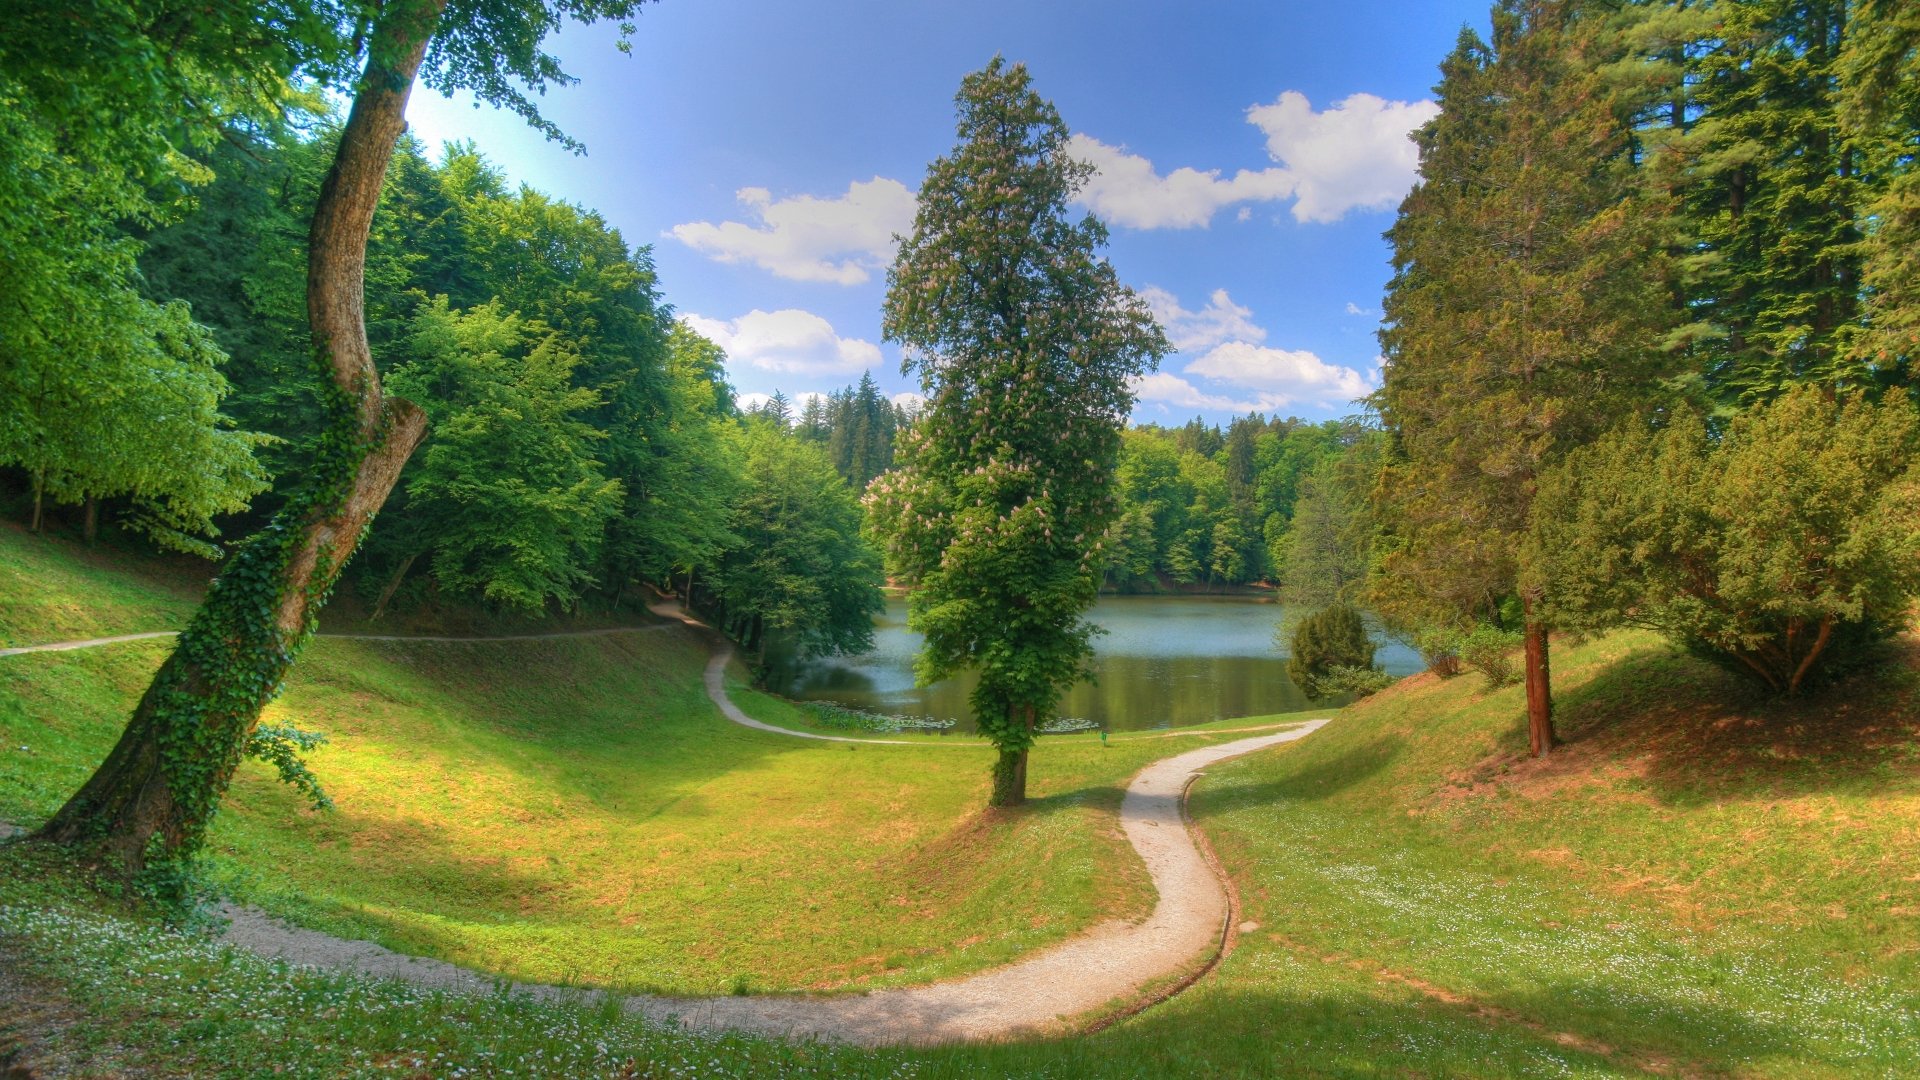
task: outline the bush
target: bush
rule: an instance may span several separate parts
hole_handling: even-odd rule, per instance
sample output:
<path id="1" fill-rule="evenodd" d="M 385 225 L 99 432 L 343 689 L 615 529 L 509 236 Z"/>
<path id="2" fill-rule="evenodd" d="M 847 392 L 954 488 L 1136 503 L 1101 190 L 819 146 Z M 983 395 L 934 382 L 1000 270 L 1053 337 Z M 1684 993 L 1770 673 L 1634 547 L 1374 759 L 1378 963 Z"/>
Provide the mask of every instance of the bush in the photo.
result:
<path id="1" fill-rule="evenodd" d="M 1876 404 L 1857 396 L 1832 400 L 1809 386 L 1735 419 L 1720 438 L 1696 415 L 1679 414 L 1662 431 L 1623 430 L 1569 456 L 1563 467 L 1542 478 L 1525 558 L 1544 587 L 1550 618 L 1562 625 L 1596 630 L 1618 625 L 1645 625 L 1781 694 L 1793 694 L 1810 681 L 1832 677 L 1872 653 L 1872 645 L 1900 627 L 1920 586 L 1920 417 L 1902 394 Z"/>
<path id="2" fill-rule="evenodd" d="M 1338 665 L 1330 668 L 1325 676 L 1319 680 L 1320 689 L 1331 695 L 1350 694 L 1357 699 L 1368 697 L 1392 685 L 1399 678 L 1377 668 Z"/>
<path id="3" fill-rule="evenodd" d="M 1414 633 L 1411 643 L 1421 654 L 1427 670 L 1442 679 L 1449 679 L 1461 674 L 1460 646 L 1462 635 L 1452 630 L 1437 628 L 1431 628 Z"/>
<path id="4" fill-rule="evenodd" d="M 1513 654 L 1524 640 L 1519 632 L 1484 624 L 1457 638 L 1457 650 L 1459 661 L 1482 675 L 1489 689 L 1497 689 L 1518 681 L 1519 667 Z"/>
<path id="5" fill-rule="evenodd" d="M 1333 692 L 1321 685 L 1332 669 L 1338 667 L 1371 668 L 1375 649 L 1359 612 L 1345 604 L 1335 604 L 1316 612 L 1300 622 L 1291 635 L 1288 674 L 1311 701 Z"/>

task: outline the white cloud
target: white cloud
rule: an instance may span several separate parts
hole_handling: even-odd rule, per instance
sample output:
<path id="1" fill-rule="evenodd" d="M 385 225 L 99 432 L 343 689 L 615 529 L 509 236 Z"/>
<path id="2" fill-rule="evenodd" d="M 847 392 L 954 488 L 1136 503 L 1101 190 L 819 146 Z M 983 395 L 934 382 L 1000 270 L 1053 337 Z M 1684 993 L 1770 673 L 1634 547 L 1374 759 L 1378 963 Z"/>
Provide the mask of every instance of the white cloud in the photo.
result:
<path id="1" fill-rule="evenodd" d="M 1280 169 L 1242 170 L 1225 180 L 1217 170 L 1202 171 L 1183 166 L 1161 177 L 1150 160 L 1077 133 L 1070 138 L 1068 153 L 1093 165 L 1097 171 L 1077 198 L 1110 223 L 1141 229 L 1206 227 L 1217 210 L 1233 203 L 1278 199 L 1293 193 L 1294 181 Z"/>
<path id="2" fill-rule="evenodd" d="M 1419 153 L 1408 135 L 1439 113 L 1434 101 L 1390 102 L 1371 94 L 1356 93 L 1317 114 L 1306 97 L 1295 91 L 1287 91 L 1272 103 L 1248 109 L 1248 120 L 1266 133 L 1268 154 L 1295 180 L 1293 216 L 1301 222 L 1334 222 L 1354 209 L 1380 209 L 1395 206 L 1414 183 Z"/>
<path id="3" fill-rule="evenodd" d="M 1439 112 L 1434 101 L 1393 102 L 1365 93 L 1353 94 L 1318 113 L 1299 91 L 1286 91 L 1270 104 L 1249 107 L 1245 118 L 1263 132 L 1272 167 L 1256 170 L 1241 169 L 1228 178 L 1219 171 L 1182 166 L 1162 176 L 1150 160 L 1083 134 L 1072 135 L 1068 151 L 1097 169 L 1078 200 L 1113 224 L 1139 229 L 1207 227 L 1219 209 L 1241 203 L 1235 219 L 1244 223 L 1252 217 L 1250 203 L 1293 199 L 1292 214 L 1300 222 L 1331 223 L 1358 209 L 1380 209 L 1395 206 L 1415 182 L 1418 154 L 1408 135 Z"/>
<path id="4" fill-rule="evenodd" d="M 668 235 L 723 263 L 747 262 L 787 279 L 852 285 L 863 283 L 894 257 L 893 234 L 910 232 L 916 208 L 915 194 L 899 181 L 877 176 L 870 181 L 851 183 L 845 195 L 825 199 L 805 194 L 775 201 L 767 188 L 740 188 L 735 197 L 759 219 L 756 224 L 695 222 L 674 226 Z"/>
<path id="5" fill-rule="evenodd" d="M 1365 395 L 1373 389 L 1368 377 L 1358 371 L 1328 363 L 1310 351 L 1277 349 L 1242 341 L 1222 343 L 1185 367 L 1185 373 L 1255 392 L 1269 408 L 1300 404 L 1337 405 Z"/>
<path id="6" fill-rule="evenodd" d="M 1259 342 L 1265 339 L 1266 331 L 1252 321 L 1252 310 L 1234 303 L 1225 289 L 1216 289 L 1210 296 L 1207 305 L 1197 311 L 1190 311 L 1182 307 L 1174 294 L 1160 288 L 1150 286 L 1138 291 L 1178 352 L 1195 352 L 1232 340 Z"/>
<path id="7" fill-rule="evenodd" d="M 904 408 L 911 414 L 917 414 L 925 408 L 927 400 L 921 393 L 910 391 L 893 394 L 890 400 L 896 405 Z"/>
<path id="8" fill-rule="evenodd" d="M 734 320 L 720 320 L 689 314 L 683 320 L 698 333 L 719 345 L 728 355 L 731 363 L 743 364 L 766 371 L 812 375 L 844 374 L 862 371 L 879 364 L 882 355 L 877 345 L 862 339 L 839 337 L 827 320 L 816 314 L 795 308 L 769 312 L 756 309 Z"/>
<path id="9" fill-rule="evenodd" d="M 1140 402 L 1187 409 L 1242 413 L 1263 409 L 1260 401 L 1246 400 L 1203 392 L 1188 381 L 1170 373 L 1157 372 L 1134 379 L 1134 390 Z"/>

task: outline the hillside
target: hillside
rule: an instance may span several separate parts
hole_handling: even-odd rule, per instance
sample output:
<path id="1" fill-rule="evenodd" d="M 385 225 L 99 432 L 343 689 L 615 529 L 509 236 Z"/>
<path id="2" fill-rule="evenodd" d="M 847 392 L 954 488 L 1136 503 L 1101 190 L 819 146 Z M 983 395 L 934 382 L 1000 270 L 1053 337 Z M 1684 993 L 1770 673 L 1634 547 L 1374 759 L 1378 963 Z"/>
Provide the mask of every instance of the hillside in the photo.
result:
<path id="1" fill-rule="evenodd" d="M 1214 972 L 1166 1003 L 1082 1038 L 914 1050 L 830 1050 L 663 1034 L 597 1006 L 501 1005 L 207 957 L 114 916 L 81 911 L 22 874 L 0 892 L 7 945 L 22 972 L 66 1008 L 168 1031 L 193 1018 L 193 1038 L 148 1052 L 147 1068 L 216 1061 L 233 1074 L 290 1061 L 319 1075 L 381 1071 L 342 1063 L 416 1053 L 472 1063 L 502 1047 L 570 1073 L 620 1073 L 607 1062 L 699 1062 L 710 1074 L 1163 1076 L 1908 1075 L 1920 1061 L 1920 686 L 1911 639 L 1885 669 L 1791 705 L 1755 701 L 1737 682 L 1643 634 L 1562 643 L 1555 660 L 1564 748 L 1544 763 L 1527 759 L 1519 687 L 1488 692 L 1477 677 L 1407 679 L 1297 744 L 1211 768 L 1191 807 L 1239 890 L 1236 947 Z M 807 747 L 719 723 L 698 701 L 699 646 L 677 630 L 529 645 L 316 643 L 274 716 L 333 736 L 314 764 L 342 808 L 314 815 L 259 767 L 247 766 L 215 840 L 220 884 L 300 920 L 502 972 L 584 983 L 711 992 L 917 983 L 999 962 L 1112 913 L 1144 910 L 1137 868 L 1105 831 L 1120 778 L 1169 749 L 1150 740 L 1048 744 L 1037 759 L 1034 812 L 983 819 L 984 749 Z M 163 645 L 137 643 L 86 652 L 9 658 L 0 669 L 0 729 L 10 753 L 0 779 L 0 816 L 29 821 L 47 812 L 99 752 Z M 182 611 L 166 583 L 7 532 L 0 618 L 33 627 L 39 595 L 59 596 L 101 633 Z M 191 988 L 209 972 L 256 1005 L 210 1012 Z M 778 701 L 740 695 L 768 720 L 795 721 Z M 126 985 L 129 964 L 173 977 Z M 326 1022 L 299 1002 L 338 1001 Z"/>
<path id="2" fill-rule="evenodd" d="M 316 639 L 265 719 L 327 734 L 311 764 L 338 808 L 316 814 L 257 761 L 244 764 L 213 836 L 215 885 L 305 923 L 521 978 L 690 993 L 761 989 L 826 989 L 922 981 L 1001 962 L 1111 915 L 1143 911 L 1151 893 L 1110 824 L 1123 779 L 1159 751 L 1149 743 L 1103 748 L 1087 740 L 1050 746 L 1036 776 L 1037 812 L 1013 818 L 981 819 L 987 749 L 979 744 L 886 748 L 828 746 L 745 730 L 716 717 L 701 688 L 706 642 L 678 627 L 544 642 L 452 643 Z M 0 738 L 8 750 L 0 779 L 0 818 L 31 824 L 52 812 L 102 757 L 168 645 L 164 638 L 81 651 L 6 657 L 0 665 Z M 0 627 L 13 641 L 45 641 L 180 626 L 195 588 L 179 568 L 98 555 L 8 529 L 0 533 Z M 747 693 L 742 698 L 776 722 L 795 722 L 784 704 Z M 1008 892 L 1036 897 L 1033 911 L 998 902 Z"/>

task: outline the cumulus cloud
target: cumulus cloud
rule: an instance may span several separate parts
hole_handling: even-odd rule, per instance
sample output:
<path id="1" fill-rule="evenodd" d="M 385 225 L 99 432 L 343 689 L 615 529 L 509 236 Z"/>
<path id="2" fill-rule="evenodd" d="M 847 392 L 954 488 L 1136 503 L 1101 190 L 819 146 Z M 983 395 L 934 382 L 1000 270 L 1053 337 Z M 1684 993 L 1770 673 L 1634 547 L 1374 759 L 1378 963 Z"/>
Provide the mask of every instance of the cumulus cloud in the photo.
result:
<path id="1" fill-rule="evenodd" d="M 1366 93 L 1353 94 L 1323 112 L 1315 112 L 1305 95 L 1288 90 L 1272 103 L 1248 109 L 1248 119 L 1266 135 L 1268 153 L 1295 182 L 1292 215 L 1301 222 L 1334 222 L 1354 209 L 1380 209 L 1395 206 L 1413 185 L 1417 173 L 1418 153 L 1408 134 L 1436 116 L 1440 108 L 1434 101 L 1394 102 Z"/>
<path id="2" fill-rule="evenodd" d="M 1207 304 L 1196 312 L 1185 309 L 1171 292 L 1150 285 L 1139 292 L 1177 351 L 1185 353 L 1195 352 L 1232 340 L 1259 342 L 1265 339 L 1266 331 L 1252 321 L 1252 310 L 1234 303 L 1225 289 L 1216 289 L 1210 296 Z"/>
<path id="3" fill-rule="evenodd" d="M 916 415 L 925 408 L 927 400 L 921 393 L 910 391 L 893 394 L 890 399 L 894 404 L 903 408 L 911 415 Z"/>
<path id="4" fill-rule="evenodd" d="M 735 221 L 685 223 L 669 230 L 671 237 L 723 263 L 750 263 L 783 278 L 851 285 L 863 283 L 893 259 L 893 236 L 911 231 L 916 205 L 915 194 L 899 181 L 877 176 L 870 181 L 850 183 L 846 194 L 829 199 L 805 195 L 776 200 L 765 187 L 740 188 L 735 197 L 758 220 L 752 224 Z"/>
<path id="5" fill-rule="evenodd" d="M 1367 93 L 1354 94 L 1317 113 L 1304 95 L 1288 90 L 1270 104 L 1250 106 L 1245 118 L 1263 133 L 1272 166 L 1257 170 L 1241 169 L 1229 177 L 1219 171 L 1182 166 L 1162 175 L 1150 160 L 1084 134 L 1072 135 L 1068 151 L 1097 169 L 1078 200 L 1111 223 L 1141 229 L 1206 227 L 1220 209 L 1239 204 L 1236 220 L 1249 221 L 1252 203 L 1292 199 L 1291 214 L 1300 222 L 1330 223 L 1357 209 L 1379 209 L 1394 206 L 1410 188 L 1417 174 L 1418 152 L 1408 135 L 1439 112 L 1434 101 L 1394 102 Z"/>
<path id="6" fill-rule="evenodd" d="M 1271 407 L 1284 407 L 1303 403 L 1331 405 L 1347 402 L 1371 392 L 1373 388 L 1367 376 L 1353 369 L 1328 363 L 1310 351 L 1277 349 L 1240 340 L 1218 345 L 1185 367 L 1185 373 L 1254 392 Z"/>
<path id="7" fill-rule="evenodd" d="M 1260 410 L 1265 407 L 1261 402 L 1204 392 L 1185 379 L 1167 372 L 1157 372 L 1134 379 L 1134 390 L 1140 403 L 1191 410 L 1200 410 L 1242 413 Z"/>
<path id="8" fill-rule="evenodd" d="M 1206 227 L 1217 210 L 1230 204 L 1283 198 L 1292 193 L 1295 181 L 1281 170 L 1240 171 L 1230 178 L 1223 178 L 1218 170 L 1203 171 L 1184 166 L 1161 176 L 1150 160 L 1077 133 L 1069 140 L 1068 153 L 1095 166 L 1096 172 L 1079 194 L 1078 200 L 1110 223 L 1141 229 Z"/>
<path id="9" fill-rule="evenodd" d="M 877 345 L 861 339 L 840 337 L 826 319 L 811 312 L 792 308 L 769 312 L 756 309 L 733 320 L 719 320 L 696 315 L 684 316 L 684 321 L 698 333 L 719 345 L 728 355 L 731 363 L 743 364 L 766 371 L 807 375 L 846 374 L 865 370 L 879 364 L 882 355 Z"/>

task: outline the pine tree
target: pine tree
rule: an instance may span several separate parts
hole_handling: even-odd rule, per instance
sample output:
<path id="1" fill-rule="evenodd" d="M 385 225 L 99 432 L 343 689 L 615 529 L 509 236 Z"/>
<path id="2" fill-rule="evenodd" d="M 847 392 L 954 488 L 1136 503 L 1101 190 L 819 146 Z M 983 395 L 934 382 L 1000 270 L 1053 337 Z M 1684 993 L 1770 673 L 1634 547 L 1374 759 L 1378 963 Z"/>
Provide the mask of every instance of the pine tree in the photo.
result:
<path id="1" fill-rule="evenodd" d="M 1861 307 L 1861 158 L 1842 126 L 1837 104 L 1839 58 L 1852 0 L 1750 0 L 1712 6 L 1718 17 L 1692 49 L 1681 132 L 1667 142 L 1667 161 L 1656 161 L 1656 171 L 1668 173 L 1683 202 L 1688 231 L 1686 308 L 1696 322 L 1688 333 L 1695 364 L 1712 399 L 1728 410 L 1767 401 L 1792 384 L 1813 383 L 1832 390 L 1871 384 L 1876 373 L 1851 344 Z"/>
<path id="2" fill-rule="evenodd" d="M 1611 39 L 1581 5 L 1553 0 L 1503 0 L 1494 8 L 1491 44 L 1466 31 L 1442 67 L 1441 114 L 1418 133 L 1422 172 L 1390 233 L 1396 273 L 1387 294 L 1382 344 L 1388 366 L 1378 404 L 1398 459 L 1382 478 L 1383 514 L 1392 534 L 1375 603 L 1406 621 L 1458 619 L 1518 591 L 1525 607 L 1530 747 L 1544 755 L 1553 743 L 1546 625 L 1539 612 L 1543 583 L 1524 579 L 1513 554 L 1526 525 L 1537 476 L 1569 448 L 1592 438 L 1607 424 L 1646 406 L 1663 359 L 1650 347 L 1669 315 L 1659 256 L 1661 208 L 1636 195 L 1630 119 L 1634 105 L 1610 92 L 1600 72 L 1615 56 Z"/>
<path id="3" fill-rule="evenodd" d="M 1897 0 L 1858 0 L 1841 52 L 1842 119 L 1866 172 L 1863 217 L 1869 222 L 1862 272 L 1867 298 L 1866 332 L 1856 344 L 1855 356 L 1873 368 L 1880 382 L 1914 384 L 1914 365 L 1920 361 L 1920 7 Z"/>

